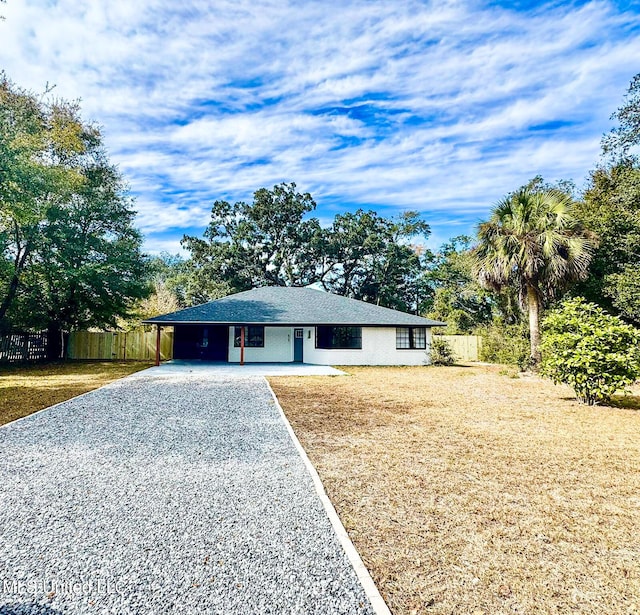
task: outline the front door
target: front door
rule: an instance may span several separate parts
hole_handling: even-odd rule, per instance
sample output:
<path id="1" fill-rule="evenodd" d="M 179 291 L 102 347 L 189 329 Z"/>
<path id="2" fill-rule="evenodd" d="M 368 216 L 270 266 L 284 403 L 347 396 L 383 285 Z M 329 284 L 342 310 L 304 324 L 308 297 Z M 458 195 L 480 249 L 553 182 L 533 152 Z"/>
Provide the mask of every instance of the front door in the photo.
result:
<path id="1" fill-rule="evenodd" d="M 294 362 L 303 362 L 303 329 L 297 327 L 294 331 Z"/>

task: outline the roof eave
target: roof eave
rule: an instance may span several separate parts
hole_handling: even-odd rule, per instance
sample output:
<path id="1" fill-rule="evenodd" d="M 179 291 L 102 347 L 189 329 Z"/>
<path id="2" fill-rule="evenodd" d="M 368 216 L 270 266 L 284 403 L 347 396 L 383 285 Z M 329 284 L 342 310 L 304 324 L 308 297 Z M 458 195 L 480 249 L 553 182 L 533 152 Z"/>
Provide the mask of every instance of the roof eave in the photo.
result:
<path id="1" fill-rule="evenodd" d="M 236 326 L 245 325 L 278 326 L 307 327 L 322 326 L 350 326 L 373 327 L 395 327 L 418 326 L 432 327 L 441 326 L 447 326 L 447 323 L 435 321 L 421 322 L 402 322 L 380 323 L 345 321 L 346 322 L 285 322 L 263 321 L 211 321 L 213 320 L 166 321 L 152 320 L 141 321 L 145 325 L 163 325 L 167 326 L 186 325 L 219 325 Z"/>

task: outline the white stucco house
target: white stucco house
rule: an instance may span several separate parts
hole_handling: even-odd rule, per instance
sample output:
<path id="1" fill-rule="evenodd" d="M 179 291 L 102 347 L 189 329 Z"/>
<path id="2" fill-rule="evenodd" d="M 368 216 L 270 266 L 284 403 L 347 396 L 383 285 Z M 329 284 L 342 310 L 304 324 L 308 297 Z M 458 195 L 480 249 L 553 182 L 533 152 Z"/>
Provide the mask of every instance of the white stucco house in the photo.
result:
<path id="1" fill-rule="evenodd" d="M 286 287 L 262 287 L 232 295 L 204 304 L 146 320 L 145 324 L 157 325 L 158 331 L 164 326 L 174 326 L 173 359 L 197 359 L 238 363 L 300 362 L 323 365 L 422 365 L 429 362 L 432 327 L 445 326 L 444 323 L 310 288 Z"/>

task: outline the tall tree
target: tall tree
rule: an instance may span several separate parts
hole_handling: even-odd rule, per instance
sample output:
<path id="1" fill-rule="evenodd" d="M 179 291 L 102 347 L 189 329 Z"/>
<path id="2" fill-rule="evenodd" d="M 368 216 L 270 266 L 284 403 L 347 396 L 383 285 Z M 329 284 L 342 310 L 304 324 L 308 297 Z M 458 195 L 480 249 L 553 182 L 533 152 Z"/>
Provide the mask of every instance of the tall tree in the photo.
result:
<path id="1" fill-rule="evenodd" d="M 599 168 L 592 172 L 588 189 L 584 193 L 582 201 L 576 204 L 576 214 L 584 225 L 599 236 L 599 244 L 594 254 L 588 278 L 574 289 L 576 293 L 635 324 L 640 326 L 640 166 L 630 158 L 611 165 Z"/>
<path id="2" fill-rule="evenodd" d="M 407 212 L 394 219 L 383 218 L 374 212 L 359 211 L 336 216 L 331 227 L 323 229 L 316 217 L 306 218 L 316 207 L 311 195 L 297 193 L 295 183 L 275 185 L 272 190 L 262 189 L 255 192 L 252 204 L 217 201 L 213 204 L 211 221 L 202 238 L 185 236 L 182 243 L 191 253 L 182 283 L 184 288 L 190 288 L 196 279 L 197 286 L 209 290 L 201 296 L 190 295 L 194 303 L 206 301 L 228 293 L 265 285 L 302 286 L 318 282 L 331 292 L 398 309 L 415 309 L 422 299 L 420 283 L 427 254 L 410 242 L 418 235 L 427 236 L 429 228 L 416 212 Z"/>
<path id="3" fill-rule="evenodd" d="M 134 215 L 117 170 L 99 155 L 84 168 L 85 182 L 70 201 L 48 208 L 47 223 L 42 229 L 38 250 L 32 254 L 15 310 L 10 313 L 14 321 L 31 327 L 45 327 L 48 332 L 48 346 L 53 359 L 60 355 L 63 332 L 90 327 L 115 327 L 119 317 L 127 316 L 134 308 L 136 301 L 148 295 L 150 290 L 145 280 L 145 265 L 141 252 L 142 236 L 132 225 Z"/>
<path id="4" fill-rule="evenodd" d="M 603 138 L 603 153 L 610 156 L 615 160 L 626 159 L 637 154 L 637 148 L 640 143 L 640 73 L 633 77 L 624 99 L 623 104 L 611 117 L 619 123 Z"/>
<path id="5" fill-rule="evenodd" d="M 43 228 L 47 223 L 47 213 L 50 208 L 70 198 L 74 191 L 82 182 L 81 174 L 69 163 L 69 159 L 80 154 L 85 148 L 85 143 L 94 138 L 93 129 L 86 130 L 76 119 L 73 107 L 63 101 L 45 105 L 33 94 L 19 89 L 1 73 L 0 78 L 0 247 L 3 263 L 0 282 L 0 323 L 4 322 L 8 310 L 15 298 L 30 257 L 39 246 Z"/>
<path id="6" fill-rule="evenodd" d="M 337 215 L 331 228 L 325 231 L 324 257 L 319 278 L 325 289 L 338 294 L 396 309 L 418 311 L 426 295 L 421 280 L 425 264 L 432 254 L 411 243 L 418 236 L 426 237 L 430 232 L 428 224 L 422 220 L 417 212 L 406 212 L 395 218 L 384 218 L 372 211 L 359 210 L 355 212 Z"/>
<path id="7" fill-rule="evenodd" d="M 600 241 L 594 257 L 588 279 L 575 290 L 590 300 L 640 326 L 640 161 L 638 157 L 640 142 L 640 73 L 633 78 L 622 105 L 611 117 L 618 123 L 603 139 L 603 163 L 591 173 L 589 185 L 577 210 L 577 214 L 585 225 L 598 234 Z"/>
<path id="8" fill-rule="evenodd" d="M 136 300 L 147 294 L 140 235 L 133 227 L 134 212 L 120 173 L 108 161 L 98 128 L 82 121 L 78 104 L 61 101 L 47 102 L 17 88 L 5 78 L 0 84 L 0 238 L 3 259 L 0 271 L 0 317 L 11 324 L 24 327 L 48 328 L 51 358 L 58 358 L 61 348 L 62 332 L 79 327 L 114 325 L 117 317 L 127 315 Z"/>
<path id="9" fill-rule="evenodd" d="M 143 318 L 155 316 L 175 311 L 188 306 L 185 297 L 185 292 L 180 281 L 185 269 L 185 259 L 178 254 L 173 255 L 167 252 L 163 252 L 158 255 L 149 256 L 146 261 L 149 280 L 153 288 L 151 296 L 141 302 L 137 309 L 138 315 Z"/>
<path id="10" fill-rule="evenodd" d="M 524 188 L 502 200 L 493 210 L 490 219 L 479 226 L 478 235 L 478 244 L 474 251 L 475 270 L 480 282 L 489 288 L 499 291 L 510 284 L 517 288 L 522 309 L 528 311 L 529 321 L 532 369 L 537 369 L 541 360 L 540 347 L 540 314 L 542 306 L 570 283 L 586 277 L 594 245 L 593 237 L 580 224 L 574 215 L 572 199 L 565 193 L 558 190 L 546 190 L 534 192 Z"/>
<path id="11" fill-rule="evenodd" d="M 308 193 L 297 193 L 295 183 L 282 183 L 269 190 L 262 188 L 256 191 L 252 203 L 237 202 L 232 205 L 225 201 L 216 201 L 213 206 L 210 223 L 204 233 L 204 238 L 185 236 L 181 244 L 191 252 L 190 275 L 225 284 L 228 291 L 241 291 L 257 286 L 271 285 L 282 286 L 299 286 L 308 284 L 316 280 L 317 246 L 321 240 L 322 232 L 317 218 L 304 219 L 305 215 L 315 210 L 315 203 Z"/>

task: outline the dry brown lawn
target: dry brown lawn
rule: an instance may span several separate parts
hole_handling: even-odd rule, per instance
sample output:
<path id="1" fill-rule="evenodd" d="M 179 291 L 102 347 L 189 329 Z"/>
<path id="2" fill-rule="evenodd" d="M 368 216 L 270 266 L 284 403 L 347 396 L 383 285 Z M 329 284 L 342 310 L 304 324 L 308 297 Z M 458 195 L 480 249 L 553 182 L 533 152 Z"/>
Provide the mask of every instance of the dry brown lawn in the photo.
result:
<path id="1" fill-rule="evenodd" d="M 440 614 L 587 613 L 606 615 L 640 613 L 640 387 L 635 387 L 631 397 L 615 400 L 616 407 L 586 407 L 574 401 L 570 390 L 532 376 L 518 377 L 514 370 L 491 366 L 470 366 L 415 368 L 346 368 L 350 377 L 276 378 L 269 379 L 290 421 L 320 475 L 329 495 L 393 614 Z"/>
<path id="2" fill-rule="evenodd" d="M 148 363 L 138 362 L 61 362 L 44 364 L 0 366 L 0 425 L 4 424 L 49 406 L 66 400 L 104 385 L 112 381 L 149 367 Z"/>

